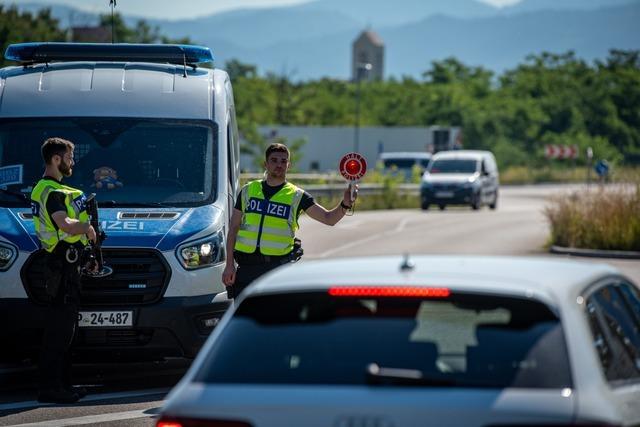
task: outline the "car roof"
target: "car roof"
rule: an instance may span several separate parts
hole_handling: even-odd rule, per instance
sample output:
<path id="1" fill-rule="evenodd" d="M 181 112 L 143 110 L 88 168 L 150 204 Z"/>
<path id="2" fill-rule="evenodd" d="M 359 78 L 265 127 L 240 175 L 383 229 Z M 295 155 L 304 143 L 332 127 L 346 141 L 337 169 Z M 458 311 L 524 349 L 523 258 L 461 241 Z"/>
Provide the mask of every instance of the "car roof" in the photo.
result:
<path id="1" fill-rule="evenodd" d="M 0 117 L 58 117 L 62 116 L 87 117 L 138 117 L 212 120 L 213 116 L 214 94 L 217 88 L 223 87 L 228 75 L 223 70 L 186 67 L 187 78 L 183 77 L 186 68 L 178 65 L 137 62 L 102 62 L 81 61 L 41 64 L 25 67 L 7 67 L 0 70 L 0 78 L 4 83 L 0 88 Z"/>
<path id="2" fill-rule="evenodd" d="M 384 152 L 379 154 L 379 158 L 384 160 L 385 159 L 429 159 L 432 157 L 432 153 L 421 152 Z"/>
<path id="3" fill-rule="evenodd" d="M 449 151 L 443 151 L 439 152 L 434 155 L 434 160 L 439 159 L 450 159 L 467 158 L 480 159 L 486 156 L 492 156 L 492 153 L 488 151 L 474 150 L 453 150 Z"/>
<path id="4" fill-rule="evenodd" d="M 279 268 L 257 280 L 247 294 L 285 293 L 299 291 L 327 290 L 331 286 L 365 285 L 378 286 L 388 285 L 395 286 L 406 285 L 432 287 L 448 287 L 452 290 L 537 298 L 554 305 L 570 296 L 579 295 L 587 286 L 603 277 L 619 274 L 616 269 L 606 264 L 581 262 L 542 257 L 455 256 L 381 256 L 375 257 L 348 258 L 304 261 Z M 411 263 L 414 268 L 402 270 L 401 265 Z"/>

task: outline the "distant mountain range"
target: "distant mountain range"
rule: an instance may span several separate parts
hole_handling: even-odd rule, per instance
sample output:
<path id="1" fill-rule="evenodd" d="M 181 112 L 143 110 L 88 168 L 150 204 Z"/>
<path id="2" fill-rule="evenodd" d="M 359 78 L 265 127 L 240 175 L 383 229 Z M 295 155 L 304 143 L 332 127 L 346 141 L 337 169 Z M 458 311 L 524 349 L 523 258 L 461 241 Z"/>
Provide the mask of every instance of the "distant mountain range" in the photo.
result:
<path id="1" fill-rule="evenodd" d="M 573 48 L 580 57 L 589 60 L 606 57 L 609 48 L 640 49 L 640 0 L 524 0 L 514 6 L 498 9 L 476 0 L 316 0 L 302 5 L 264 9 L 246 9 L 216 14 L 195 19 L 174 21 L 148 20 L 152 25 L 158 25 L 163 33 L 173 37 L 189 36 L 193 41 L 212 47 L 218 66 L 222 67 L 227 60 L 235 58 L 243 62 L 257 65 L 259 72 L 285 73 L 296 79 L 327 77 L 349 79 L 351 43 L 363 29 L 369 27 L 380 35 L 386 46 L 385 74 L 397 76 L 408 75 L 416 77 L 428 68 L 432 60 L 453 56 L 470 65 L 480 65 L 499 72 L 521 63 L 528 54 L 546 51 L 561 53 Z M 52 5 L 52 12 L 65 26 L 72 22 L 76 25 L 86 25 L 97 21 L 93 15 L 64 6 Z M 27 4 L 19 7 L 29 10 L 41 9 L 42 4 Z M 126 17 L 130 23 L 139 17 Z"/>

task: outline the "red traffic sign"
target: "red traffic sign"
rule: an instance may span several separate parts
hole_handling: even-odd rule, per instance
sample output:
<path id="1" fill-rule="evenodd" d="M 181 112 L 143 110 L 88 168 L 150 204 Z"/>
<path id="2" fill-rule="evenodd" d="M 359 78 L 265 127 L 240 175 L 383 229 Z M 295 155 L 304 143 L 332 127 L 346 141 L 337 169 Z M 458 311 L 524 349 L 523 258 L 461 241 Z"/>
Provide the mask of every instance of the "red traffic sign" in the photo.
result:
<path id="1" fill-rule="evenodd" d="M 339 168 L 340 172 L 344 178 L 350 181 L 354 181 L 358 180 L 364 176 L 367 170 L 367 166 L 366 159 L 358 153 L 352 152 L 344 155 L 341 159 L 339 164 Z"/>
<path id="2" fill-rule="evenodd" d="M 579 151 L 577 145 L 545 145 L 545 157 L 552 159 L 574 159 L 578 157 Z"/>

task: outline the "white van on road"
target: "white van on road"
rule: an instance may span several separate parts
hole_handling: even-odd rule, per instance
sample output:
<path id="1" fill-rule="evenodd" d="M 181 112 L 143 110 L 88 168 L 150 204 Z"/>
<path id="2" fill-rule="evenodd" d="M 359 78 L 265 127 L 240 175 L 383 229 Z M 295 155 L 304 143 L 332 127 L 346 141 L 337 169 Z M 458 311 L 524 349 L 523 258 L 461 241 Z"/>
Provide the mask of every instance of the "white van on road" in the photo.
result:
<path id="1" fill-rule="evenodd" d="M 225 242 L 230 214 L 238 187 L 239 147 L 232 87 L 226 71 L 198 67 L 199 63 L 213 61 L 211 51 L 206 47 L 179 45 L 28 43 L 9 46 L 5 57 L 22 65 L 0 69 L 0 311 L 2 318 L 0 359 L 20 358 L 37 353 L 44 320 L 44 298 L 43 253 L 36 238 L 28 196 L 43 170 L 40 148 L 46 137 L 59 136 L 75 143 L 75 170 L 65 183 L 97 196 L 101 223 L 108 237 L 103 244 L 104 261 L 114 270 L 107 278 L 83 278 L 80 303 L 81 322 L 75 351 L 108 360 L 114 356 L 157 359 L 165 356 L 194 357 L 229 304 L 220 279 L 225 261 Z"/>
<path id="2" fill-rule="evenodd" d="M 443 151 L 435 154 L 422 178 L 420 194 L 421 194 L 421 209 L 428 210 L 431 204 L 438 205 L 441 210 L 445 209 L 447 205 L 470 205 L 475 211 L 487 204 L 491 209 L 496 209 L 498 201 L 499 185 L 499 175 L 496 161 L 494 155 L 490 151 L 462 150 L 453 150 L 451 151 Z"/>

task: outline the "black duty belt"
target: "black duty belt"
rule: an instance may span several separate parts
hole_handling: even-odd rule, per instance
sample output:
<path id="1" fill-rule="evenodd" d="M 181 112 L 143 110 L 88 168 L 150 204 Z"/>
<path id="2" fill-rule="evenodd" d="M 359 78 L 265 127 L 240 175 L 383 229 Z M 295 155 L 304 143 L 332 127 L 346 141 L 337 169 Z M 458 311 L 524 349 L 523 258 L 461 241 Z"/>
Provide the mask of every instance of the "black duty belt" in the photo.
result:
<path id="1" fill-rule="evenodd" d="M 272 264 L 276 263 L 281 264 L 289 262 L 291 259 L 290 255 L 278 256 L 273 256 L 265 255 L 258 253 L 254 253 L 250 254 L 237 251 L 234 251 L 234 259 L 240 264 L 245 264 L 249 265 L 254 264 Z"/>

